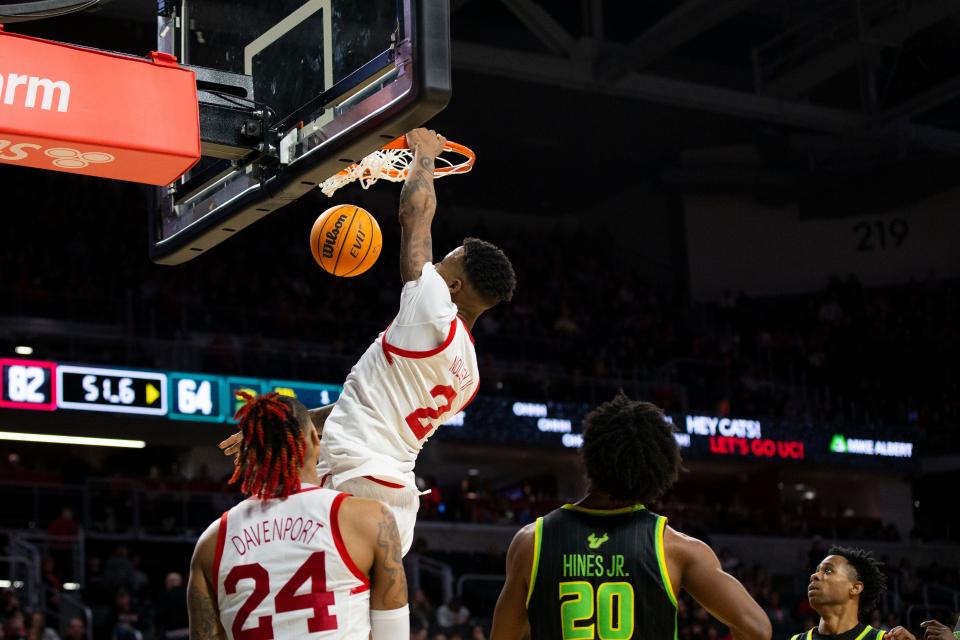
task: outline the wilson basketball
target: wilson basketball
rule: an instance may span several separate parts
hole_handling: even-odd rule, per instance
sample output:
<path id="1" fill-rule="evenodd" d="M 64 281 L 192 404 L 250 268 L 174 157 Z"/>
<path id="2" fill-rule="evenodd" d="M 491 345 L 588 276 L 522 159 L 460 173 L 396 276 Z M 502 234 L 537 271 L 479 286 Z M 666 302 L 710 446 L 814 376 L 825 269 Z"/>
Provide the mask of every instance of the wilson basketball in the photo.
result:
<path id="1" fill-rule="evenodd" d="M 380 254 L 382 243 L 382 235 L 378 223 L 370 213 L 361 207 L 350 205 L 337 205 L 327 210 L 317 218 L 312 228 L 310 241 L 312 254 L 317 263 L 330 274 L 341 277 L 352 277 L 364 273 L 375 263 Z"/>

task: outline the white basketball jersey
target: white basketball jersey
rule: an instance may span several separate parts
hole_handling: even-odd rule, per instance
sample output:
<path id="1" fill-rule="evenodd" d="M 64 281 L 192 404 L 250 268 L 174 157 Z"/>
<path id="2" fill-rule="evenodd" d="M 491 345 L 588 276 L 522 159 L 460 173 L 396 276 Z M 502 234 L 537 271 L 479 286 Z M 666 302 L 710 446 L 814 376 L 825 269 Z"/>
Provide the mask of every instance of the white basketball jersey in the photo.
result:
<path id="1" fill-rule="evenodd" d="M 393 480 L 412 488 L 416 488 L 413 470 L 416 458 L 427 440 L 439 426 L 464 409 L 480 389 L 477 359 L 471 333 L 457 314 L 446 284 L 429 262 L 424 267 L 420 281 L 406 285 L 398 319 L 417 316 L 406 312 L 405 304 L 435 308 L 433 326 L 443 329 L 445 337 L 435 348 L 420 351 L 405 349 L 391 343 L 389 338 L 394 335 L 394 324 L 379 335 L 353 368 L 345 381 L 343 391 L 326 421 L 322 438 L 321 473 L 331 473 L 334 487 L 343 481 L 362 476 Z M 420 287 L 416 297 L 405 298 L 414 287 Z"/>
<path id="2" fill-rule="evenodd" d="M 246 499 L 221 517 L 216 554 L 212 571 L 221 621 L 230 640 L 285 639 L 334 640 L 368 640 L 370 631 L 369 612 L 369 581 L 350 559 L 339 531 L 337 516 L 340 504 L 349 494 L 304 484 L 300 491 L 283 500 Z"/>

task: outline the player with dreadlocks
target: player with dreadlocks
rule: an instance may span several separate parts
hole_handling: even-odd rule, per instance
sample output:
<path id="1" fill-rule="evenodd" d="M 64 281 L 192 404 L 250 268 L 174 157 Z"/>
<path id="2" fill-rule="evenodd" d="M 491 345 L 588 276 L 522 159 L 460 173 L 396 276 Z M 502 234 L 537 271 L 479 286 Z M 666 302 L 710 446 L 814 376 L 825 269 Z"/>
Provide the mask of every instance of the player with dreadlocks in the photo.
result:
<path id="1" fill-rule="evenodd" d="M 417 129 L 406 136 L 415 156 L 400 196 L 400 273 L 403 284 L 399 312 L 387 329 L 378 336 L 347 376 L 341 396 L 333 406 L 313 411 L 314 421 L 325 424 L 320 476 L 333 488 L 384 502 L 392 509 L 397 520 L 404 552 L 411 547 L 420 497 L 413 470 L 418 453 L 437 428 L 466 407 L 479 390 L 479 370 L 471 330 L 479 317 L 502 301 L 511 300 L 516 284 L 515 273 L 508 257 L 492 243 L 470 237 L 434 265 L 431 229 L 437 203 L 433 182 L 434 161 L 446 141 L 431 130 Z M 227 456 L 236 454 L 239 434 L 220 443 Z"/>
<path id="2" fill-rule="evenodd" d="M 241 439 L 232 482 L 240 482 L 243 493 L 250 497 L 228 511 L 201 535 L 193 555 L 188 591 L 191 640 L 237 639 L 246 637 L 368 640 L 390 640 L 409 636 L 409 614 L 399 535 L 392 512 L 383 504 L 321 487 L 316 467 L 321 454 L 321 435 L 304 406 L 298 400 L 272 393 L 257 397 L 241 392 L 244 404 L 237 413 Z"/>
<path id="3" fill-rule="evenodd" d="M 882 640 L 885 636 L 889 640 L 917 640 L 908 630 L 900 626 L 887 631 L 876 629 L 860 621 L 861 616 L 877 608 L 886 589 L 886 579 L 881 562 L 874 557 L 872 552 L 858 548 L 835 546 L 828 549 L 827 554 L 810 577 L 808 588 L 808 600 L 811 606 L 820 616 L 819 624 L 808 631 L 791 636 L 790 640 Z"/>
<path id="4" fill-rule="evenodd" d="M 766 614 L 735 578 L 724 572 L 715 553 L 705 544 L 666 525 L 666 519 L 644 507 L 667 491 L 677 479 L 681 460 L 672 425 L 657 406 L 619 395 L 585 416 L 581 454 L 588 481 L 587 493 L 579 502 L 561 507 L 520 530 L 508 549 L 506 580 L 495 610 L 490 640 L 554 640 L 558 638 L 676 638 L 677 595 L 682 588 L 716 618 L 729 627 L 735 640 L 770 640 L 772 629 Z"/>

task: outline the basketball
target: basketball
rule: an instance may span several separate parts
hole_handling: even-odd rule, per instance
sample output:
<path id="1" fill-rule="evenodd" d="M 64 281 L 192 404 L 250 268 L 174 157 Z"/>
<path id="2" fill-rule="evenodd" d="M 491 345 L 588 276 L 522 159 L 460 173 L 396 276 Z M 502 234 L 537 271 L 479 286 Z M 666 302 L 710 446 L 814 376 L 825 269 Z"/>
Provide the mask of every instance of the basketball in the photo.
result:
<path id="1" fill-rule="evenodd" d="M 380 254 L 382 243 L 382 235 L 378 223 L 370 213 L 361 207 L 350 205 L 338 205 L 328 209 L 317 218 L 312 227 L 310 241 L 312 255 L 318 264 L 327 272 L 337 277 L 353 277 L 366 272 L 377 260 Z"/>

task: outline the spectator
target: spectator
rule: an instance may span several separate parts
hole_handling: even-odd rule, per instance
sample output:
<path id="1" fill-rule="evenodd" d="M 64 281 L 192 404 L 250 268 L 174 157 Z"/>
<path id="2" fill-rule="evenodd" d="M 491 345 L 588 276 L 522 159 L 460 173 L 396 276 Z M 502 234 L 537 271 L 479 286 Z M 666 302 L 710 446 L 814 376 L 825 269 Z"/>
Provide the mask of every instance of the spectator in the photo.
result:
<path id="1" fill-rule="evenodd" d="M 47 555 L 42 558 L 41 571 L 42 580 L 49 589 L 55 593 L 60 593 L 62 585 L 55 559 L 52 555 Z"/>
<path id="2" fill-rule="evenodd" d="M 34 611 L 30 617 L 30 626 L 27 632 L 27 636 L 28 640 L 60 640 L 58 634 L 51 628 L 46 625 L 46 620 L 42 611 Z"/>
<path id="3" fill-rule="evenodd" d="M 115 595 L 114 609 L 111 615 L 110 624 L 112 631 L 113 640 L 140 640 L 142 636 L 141 629 L 141 614 L 136 610 L 131 593 L 127 589 L 120 588 Z"/>
<path id="4" fill-rule="evenodd" d="M 410 605 L 411 618 L 421 627 L 425 628 L 429 628 L 431 620 L 433 620 L 435 611 L 433 606 L 422 589 L 418 589 L 413 592 Z"/>
<path id="5" fill-rule="evenodd" d="M 106 588 L 111 592 L 115 592 L 121 588 L 129 589 L 134 587 L 136 579 L 136 570 L 129 558 L 129 552 L 126 546 L 118 546 L 105 564 L 103 581 Z"/>
<path id="6" fill-rule="evenodd" d="M 457 598 L 453 598 L 449 602 L 442 605 L 436 610 L 437 623 L 440 629 L 448 634 L 455 628 L 468 623 L 470 616 L 470 611 Z"/>
<path id="7" fill-rule="evenodd" d="M 24 618 L 23 613 L 18 610 L 11 615 L 6 621 L 3 628 L 4 634 L 4 640 L 27 640 L 27 631 Z"/>
<path id="8" fill-rule="evenodd" d="M 785 634 L 792 626 L 794 622 L 788 610 L 781 606 L 781 597 L 779 591 L 771 590 L 767 596 L 768 603 L 764 610 L 770 619 L 773 627 L 774 636 L 778 637 Z"/>
<path id="9" fill-rule="evenodd" d="M 157 605 L 155 624 L 159 638 L 163 640 L 174 640 L 185 639 L 189 637 L 189 621 L 187 607 L 187 594 L 183 582 L 183 576 L 175 571 L 167 574 L 165 581 L 165 591 L 161 596 Z"/>
<path id="10" fill-rule="evenodd" d="M 87 640 L 86 628 L 86 624 L 83 618 L 78 617 L 74 617 L 69 620 L 66 634 L 63 640 Z"/>
<path id="11" fill-rule="evenodd" d="M 62 507 L 60 515 L 49 524 L 47 531 L 48 536 L 62 538 L 68 538 L 68 545 L 78 534 L 79 528 L 73 517 L 73 510 L 68 506 Z"/>
<path id="12" fill-rule="evenodd" d="M 73 572 L 69 569 L 72 565 L 74 544 L 79 530 L 78 526 L 74 519 L 73 510 L 68 506 L 63 506 L 58 518 L 54 519 L 48 526 L 47 530 L 49 550 L 60 570 L 60 578 L 73 578 Z"/>

